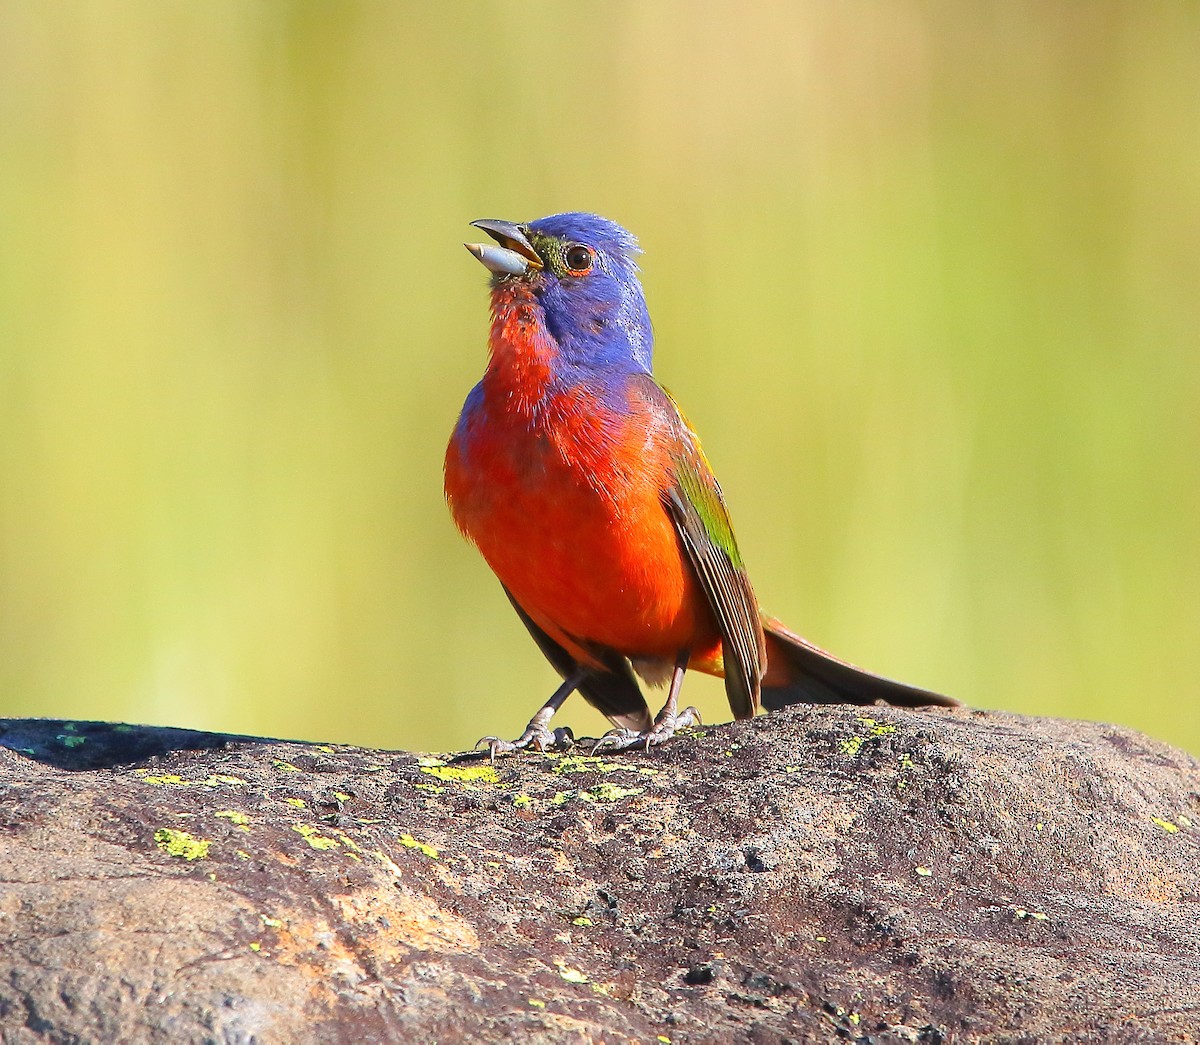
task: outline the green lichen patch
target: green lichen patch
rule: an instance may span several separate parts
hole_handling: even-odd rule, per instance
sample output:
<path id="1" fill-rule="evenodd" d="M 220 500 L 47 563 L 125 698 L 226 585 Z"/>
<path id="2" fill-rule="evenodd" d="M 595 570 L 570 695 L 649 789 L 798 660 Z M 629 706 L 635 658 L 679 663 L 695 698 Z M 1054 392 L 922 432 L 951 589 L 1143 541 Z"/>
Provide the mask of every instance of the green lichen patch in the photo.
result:
<path id="1" fill-rule="evenodd" d="M 443 765 L 420 766 L 420 771 L 440 780 L 464 785 L 497 784 L 500 780 L 497 770 L 491 765 L 448 766 Z"/>
<path id="2" fill-rule="evenodd" d="M 361 852 L 361 848 L 354 839 L 345 832 L 339 829 L 335 829 L 337 835 L 344 847 L 351 851 L 348 855 L 353 855 Z"/>
<path id="3" fill-rule="evenodd" d="M 170 828 L 160 828 L 154 832 L 154 839 L 159 848 L 171 856 L 189 861 L 207 858 L 212 841 L 197 838 L 188 832 Z"/>
<path id="4" fill-rule="evenodd" d="M 513 796 L 512 801 L 513 805 L 518 808 L 528 808 L 533 806 L 534 800 L 529 794 L 521 793 Z"/>
<path id="5" fill-rule="evenodd" d="M 580 800 L 594 804 L 614 802 L 624 798 L 631 797 L 643 793 L 644 788 L 627 788 L 606 782 L 602 782 L 590 790 L 577 792 Z"/>
<path id="6" fill-rule="evenodd" d="M 223 785 L 242 785 L 246 783 L 242 778 L 220 774 L 211 774 L 203 780 L 192 780 L 184 778 L 176 774 L 149 774 L 145 768 L 135 771 L 142 782 L 157 786 L 180 787 L 206 787 L 213 788 Z"/>
<path id="7" fill-rule="evenodd" d="M 302 772 L 298 767 L 289 761 L 277 758 L 272 760 L 272 764 L 275 769 L 284 772 L 291 772 L 298 773 Z"/>
<path id="8" fill-rule="evenodd" d="M 294 797 L 289 797 L 284 799 L 284 802 L 290 806 L 301 809 L 306 808 L 306 803 L 301 799 Z"/>
<path id="9" fill-rule="evenodd" d="M 192 782 L 188 781 L 176 774 L 163 774 L 157 775 L 143 776 L 141 779 L 146 783 L 159 786 L 186 786 Z"/>
<path id="10" fill-rule="evenodd" d="M 1151 821 L 1165 832 L 1169 834 L 1174 834 L 1179 832 L 1179 827 L 1173 822 L 1157 817 L 1152 817 Z"/>
<path id="11" fill-rule="evenodd" d="M 269 916 L 266 914 L 260 914 L 260 917 L 263 924 L 268 927 L 277 929 L 282 928 L 283 922 L 279 919 Z"/>
<path id="12" fill-rule="evenodd" d="M 64 734 L 58 734 L 55 739 L 58 743 L 65 747 L 72 749 L 80 746 L 86 743 L 87 738 L 83 736 Z"/>
<path id="13" fill-rule="evenodd" d="M 881 723 L 874 719 L 866 717 L 859 716 L 858 721 L 864 726 L 868 727 L 870 736 L 881 736 L 896 733 L 898 728 L 894 725 Z"/>
<path id="14" fill-rule="evenodd" d="M 860 753 L 863 746 L 866 742 L 866 737 L 856 735 L 839 741 L 839 750 L 844 754 L 850 757 L 855 757 Z"/>
<path id="15" fill-rule="evenodd" d="M 311 848 L 318 850 L 330 850 L 340 847 L 340 843 L 337 839 L 320 834 L 317 828 L 310 825 L 299 824 L 293 825 L 292 830 L 301 835 Z"/>
<path id="16" fill-rule="evenodd" d="M 219 818 L 226 819 L 230 821 L 236 828 L 245 832 L 249 832 L 249 825 L 250 821 L 247 815 L 239 811 L 230 809 L 217 811 L 214 815 Z"/>
<path id="17" fill-rule="evenodd" d="M 438 859 L 439 853 L 436 847 L 420 841 L 409 834 L 406 833 L 399 836 L 398 843 L 407 848 L 418 850 L 426 856 L 432 859 Z"/>
<path id="18" fill-rule="evenodd" d="M 918 866 L 913 869 L 915 874 L 920 877 L 928 877 L 932 876 L 933 872 L 930 868 L 923 866 Z"/>
<path id="19" fill-rule="evenodd" d="M 431 783 L 418 783 L 413 785 L 416 789 L 433 794 L 441 794 L 445 792 L 446 788 L 440 785 Z"/>
<path id="20" fill-rule="evenodd" d="M 558 774 L 564 774 L 592 772 L 608 773 L 635 768 L 626 762 L 607 760 L 597 756 L 571 755 L 557 759 L 553 771 Z"/>
<path id="21" fill-rule="evenodd" d="M 582 927 L 592 926 L 594 923 L 588 916 L 580 916 L 573 919 L 571 924 Z"/>

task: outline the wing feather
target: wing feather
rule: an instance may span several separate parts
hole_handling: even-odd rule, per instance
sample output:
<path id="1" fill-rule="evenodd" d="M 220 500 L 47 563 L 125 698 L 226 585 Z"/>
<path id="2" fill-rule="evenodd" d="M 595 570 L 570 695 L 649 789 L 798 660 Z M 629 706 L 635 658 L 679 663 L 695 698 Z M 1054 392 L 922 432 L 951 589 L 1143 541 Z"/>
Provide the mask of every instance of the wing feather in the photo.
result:
<path id="1" fill-rule="evenodd" d="M 719 486 L 700 447 L 699 440 L 667 392 L 654 385 L 675 426 L 672 485 L 665 492 L 664 503 L 697 576 L 721 634 L 727 696 L 736 718 L 751 718 L 759 704 L 761 683 L 765 662 L 765 645 L 758 607 L 741 558 Z"/>

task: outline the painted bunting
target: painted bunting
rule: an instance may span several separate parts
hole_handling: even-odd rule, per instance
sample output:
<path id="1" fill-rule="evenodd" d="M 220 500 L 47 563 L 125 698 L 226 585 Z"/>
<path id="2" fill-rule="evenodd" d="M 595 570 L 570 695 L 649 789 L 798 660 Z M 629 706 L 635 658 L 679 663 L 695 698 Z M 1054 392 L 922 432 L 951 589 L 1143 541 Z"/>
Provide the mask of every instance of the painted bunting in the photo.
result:
<path id="1" fill-rule="evenodd" d="M 580 691 L 615 727 L 597 746 L 612 749 L 657 745 L 699 719 L 694 707 L 677 713 L 680 686 L 688 666 L 723 678 L 731 710 L 738 719 L 799 702 L 827 702 L 955 705 L 956 700 L 865 672 L 832 656 L 759 611 L 719 487 L 692 428 L 652 372 L 652 329 L 635 259 L 640 250 L 633 236 L 612 221 L 587 213 L 562 213 L 525 224 L 494 220 L 472 222 L 495 242 L 464 245 L 492 273 L 489 357 L 484 376 L 467 397 L 445 458 L 445 493 L 455 522 L 486 558 L 526 627 L 564 681 L 514 741 L 483 737 L 490 754 L 568 745 L 570 730 L 549 728 L 550 719 L 572 692 Z M 670 682 L 665 706 L 653 720 L 634 673 L 652 685 Z"/>

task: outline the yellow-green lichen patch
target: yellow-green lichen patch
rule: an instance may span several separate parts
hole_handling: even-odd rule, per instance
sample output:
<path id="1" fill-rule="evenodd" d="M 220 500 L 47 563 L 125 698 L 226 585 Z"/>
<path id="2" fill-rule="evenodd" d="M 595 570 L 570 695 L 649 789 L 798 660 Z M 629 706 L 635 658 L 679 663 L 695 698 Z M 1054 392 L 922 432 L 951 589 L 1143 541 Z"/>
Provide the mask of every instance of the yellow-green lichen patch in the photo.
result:
<path id="1" fill-rule="evenodd" d="M 529 794 L 521 793 L 513 796 L 512 802 L 515 807 L 522 808 L 528 808 L 533 806 L 534 800 Z"/>
<path id="2" fill-rule="evenodd" d="M 280 771 L 298 773 L 302 772 L 298 767 L 289 761 L 277 758 L 272 760 L 272 764 L 274 768 Z"/>
<path id="3" fill-rule="evenodd" d="M 839 741 L 839 750 L 844 754 L 850 757 L 854 757 L 858 755 L 866 741 L 866 737 L 856 735 Z"/>
<path id="4" fill-rule="evenodd" d="M 898 763 L 898 767 L 900 771 L 913 771 L 918 768 L 917 764 L 914 762 L 908 753 L 902 753 L 899 758 Z"/>
<path id="5" fill-rule="evenodd" d="M 347 793 L 339 791 L 335 791 L 334 796 L 337 801 L 342 804 L 352 801 L 353 796 Z"/>
<path id="6" fill-rule="evenodd" d="M 567 803 L 576 792 L 570 791 L 558 791 L 550 800 L 551 804 L 555 806 L 561 806 Z"/>
<path id="7" fill-rule="evenodd" d="M 1169 834 L 1173 834 L 1178 833 L 1179 827 L 1173 822 L 1157 817 L 1152 817 L 1151 821 L 1165 832 Z"/>
<path id="8" fill-rule="evenodd" d="M 546 1002 L 543 1000 L 535 998 L 527 998 L 527 1004 L 535 1008 L 544 1009 L 546 1008 Z"/>
<path id="9" fill-rule="evenodd" d="M 261 951 L 261 943 L 256 941 L 249 943 L 248 948 L 257 953 Z"/>
<path id="10" fill-rule="evenodd" d="M 928 877 L 932 876 L 933 872 L 930 868 L 923 866 L 918 866 L 914 868 L 914 872 L 917 876 L 924 877 Z"/>
<path id="11" fill-rule="evenodd" d="M 883 724 L 874 719 L 860 716 L 857 721 L 868 728 L 870 736 L 883 736 L 897 732 L 897 726 L 890 724 Z"/>
<path id="12" fill-rule="evenodd" d="M 643 793 L 644 788 L 627 788 L 606 782 L 602 782 L 588 791 L 580 791 L 577 796 L 583 801 L 595 804 L 613 802 Z"/>
<path id="13" fill-rule="evenodd" d="M 169 828 L 160 828 L 154 832 L 154 839 L 159 848 L 171 856 L 189 861 L 206 858 L 212 841 L 197 838 L 185 831 Z"/>
<path id="14" fill-rule="evenodd" d="M 222 785 L 240 785 L 245 784 L 244 780 L 238 777 L 216 774 L 210 775 L 202 781 L 185 779 L 177 774 L 149 774 L 147 770 L 143 768 L 135 771 L 142 782 L 158 786 L 183 787 L 216 787 Z"/>
<path id="15" fill-rule="evenodd" d="M 315 750 L 328 754 L 332 754 L 336 753 L 335 748 L 329 745 L 317 745 Z"/>
<path id="16" fill-rule="evenodd" d="M 562 959 L 555 959 L 554 963 L 558 970 L 560 977 L 567 982 L 583 984 L 588 983 L 589 979 L 585 973 L 578 969 L 570 966 Z"/>
<path id="17" fill-rule="evenodd" d="M 64 734 L 56 735 L 56 739 L 58 743 L 68 748 L 73 748 L 78 747 L 86 743 L 87 738 L 83 736 Z"/>
<path id="18" fill-rule="evenodd" d="M 175 774 L 163 774 L 161 775 L 151 775 L 142 777 L 143 782 L 154 785 L 163 786 L 187 786 L 190 782 Z"/>
<path id="19" fill-rule="evenodd" d="M 1032 912 L 1020 907 L 1014 906 L 1012 908 L 1016 920 L 1032 919 L 1036 921 L 1044 921 L 1048 920 L 1049 916 L 1042 912 Z"/>
<path id="20" fill-rule="evenodd" d="M 279 919 L 264 914 L 260 914 L 260 917 L 264 925 L 271 928 L 282 928 L 283 922 Z"/>
<path id="21" fill-rule="evenodd" d="M 442 794 L 447 789 L 440 785 L 431 783 L 418 783 L 413 785 L 416 789 L 435 794 Z"/>
<path id="22" fill-rule="evenodd" d="M 594 924 L 592 920 L 585 916 L 580 916 L 571 920 L 573 925 L 584 927 L 591 926 Z"/>
<path id="23" fill-rule="evenodd" d="M 490 765 L 449 766 L 441 765 L 420 766 L 420 771 L 440 780 L 464 785 L 491 784 L 497 784 L 500 780 L 497 770 Z"/>
<path id="24" fill-rule="evenodd" d="M 300 824 L 292 826 L 292 830 L 301 835 L 311 848 L 318 850 L 329 850 L 337 848 L 341 845 L 337 839 L 320 834 L 317 828 L 310 825 Z"/>
<path id="25" fill-rule="evenodd" d="M 360 846 L 344 831 L 340 829 L 335 829 L 338 836 L 344 846 L 352 852 L 349 855 L 362 852 Z"/>
<path id="26" fill-rule="evenodd" d="M 621 770 L 627 770 L 635 768 L 626 762 L 607 760 L 597 756 L 571 755 L 557 759 L 553 771 L 558 774 L 565 774 L 589 772 L 609 773 Z"/>
<path id="27" fill-rule="evenodd" d="M 306 803 L 301 799 L 294 797 L 289 797 L 284 799 L 284 802 L 290 806 L 301 809 L 306 808 Z"/>
<path id="28" fill-rule="evenodd" d="M 127 724 L 118 724 L 112 727 L 114 732 L 121 733 L 131 733 L 136 732 L 136 728 Z"/>
<path id="29" fill-rule="evenodd" d="M 420 841 L 415 838 L 410 834 L 405 833 L 399 836 L 398 842 L 405 847 L 417 850 L 432 859 L 438 859 L 439 853 L 436 847 Z"/>
<path id="30" fill-rule="evenodd" d="M 249 826 L 250 821 L 248 815 L 236 810 L 221 810 L 213 814 L 217 817 L 229 820 L 236 828 L 245 832 L 249 832 Z"/>

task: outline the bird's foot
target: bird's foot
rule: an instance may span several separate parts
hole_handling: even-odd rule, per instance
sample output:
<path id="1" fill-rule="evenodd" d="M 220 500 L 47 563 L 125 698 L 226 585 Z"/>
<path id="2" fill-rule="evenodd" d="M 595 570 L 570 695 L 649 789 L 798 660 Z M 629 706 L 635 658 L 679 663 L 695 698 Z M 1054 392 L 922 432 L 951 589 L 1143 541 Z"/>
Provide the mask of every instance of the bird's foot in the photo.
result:
<path id="1" fill-rule="evenodd" d="M 566 750 L 573 746 L 575 742 L 573 733 L 569 727 L 557 727 L 552 730 L 541 724 L 530 723 L 522 735 L 514 741 L 507 741 L 494 736 L 483 737 L 475 744 L 475 749 L 486 749 L 493 763 L 497 754 L 506 754 L 531 749 L 541 752 L 548 750 Z"/>
<path id="2" fill-rule="evenodd" d="M 671 739 L 677 731 L 701 724 L 700 714 L 695 707 L 689 707 L 678 714 L 660 714 L 652 729 L 642 731 L 625 729 L 613 729 L 597 740 L 591 750 L 592 755 L 604 752 L 620 752 L 640 748 L 647 751 L 652 747 L 660 745 Z"/>

